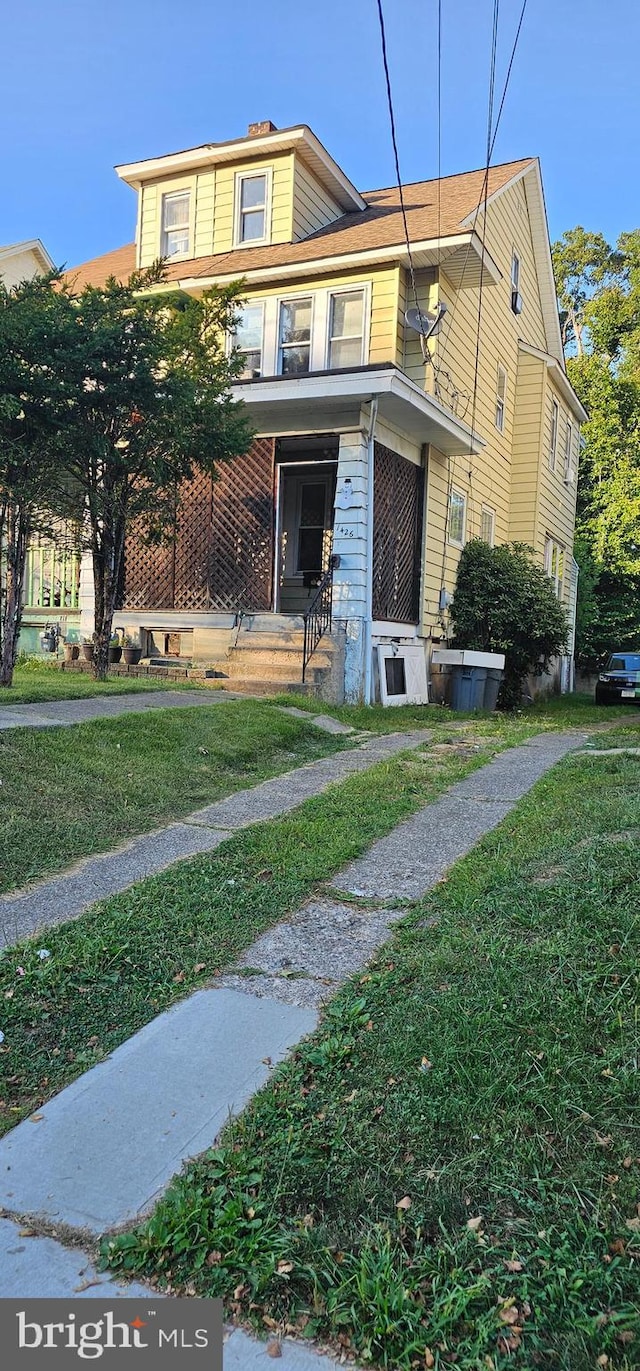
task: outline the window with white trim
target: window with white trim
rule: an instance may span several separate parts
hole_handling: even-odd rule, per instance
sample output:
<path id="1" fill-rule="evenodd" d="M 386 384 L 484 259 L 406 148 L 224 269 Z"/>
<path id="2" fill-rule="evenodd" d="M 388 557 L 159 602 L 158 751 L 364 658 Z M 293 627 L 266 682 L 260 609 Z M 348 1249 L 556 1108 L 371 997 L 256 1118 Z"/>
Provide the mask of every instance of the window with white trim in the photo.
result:
<path id="1" fill-rule="evenodd" d="M 267 235 L 267 210 L 269 194 L 269 178 L 267 172 L 256 174 L 245 174 L 237 176 L 236 187 L 236 243 L 240 244 L 265 242 Z"/>
<path id="2" fill-rule="evenodd" d="M 449 503 L 448 528 L 448 541 L 459 547 L 464 546 L 466 517 L 466 497 L 461 493 L 452 489 L 450 496 Z"/>
<path id="3" fill-rule="evenodd" d="M 495 536 L 495 510 L 489 506 L 483 505 L 481 511 L 481 539 L 491 546 L 494 546 Z"/>
<path id="4" fill-rule="evenodd" d="M 570 480 L 573 472 L 573 426 L 568 419 L 566 424 L 565 439 L 564 474 L 565 480 Z"/>
<path id="5" fill-rule="evenodd" d="M 520 259 L 514 248 L 512 256 L 511 275 L 511 282 L 512 292 L 518 293 L 520 289 Z"/>
<path id="6" fill-rule="evenodd" d="M 551 429 L 549 455 L 549 466 L 550 470 L 554 471 L 556 466 L 557 446 L 559 419 L 559 408 L 557 400 L 552 399 Z"/>
<path id="7" fill-rule="evenodd" d="M 332 294 L 330 298 L 329 315 L 328 368 L 344 368 L 362 365 L 364 314 L 364 290 L 354 290 Z"/>
<path id="8" fill-rule="evenodd" d="M 162 195 L 162 245 L 161 252 L 163 257 L 170 258 L 178 256 L 188 256 L 190 248 L 190 191 L 176 191 Z"/>
<path id="9" fill-rule="evenodd" d="M 505 423 L 506 396 L 507 386 L 507 373 L 504 367 L 499 363 L 497 369 L 496 394 L 495 423 L 496 427 L 500 433 L 504 433 Z"/>
<path id="10" fill-rule="evenodd" d="M 545 541 L 544 562 L 545 571 L 552 581 L 557 596 L 561 599 L 563 584 L 565 552 L 564 547 L 548 536 Z"/>
<path id="11" fill-rule="evenodd" d="M 281 301 L 280 306 L 278 338 L 278 374 L 287 375 L 306 373 L 310 370 L 312 311 L 312 296 L 307 296 Z"/>
<path id="12" fill-rule="evenodd" d="M 246 304 L 241 311 L 238 323 L 231 339 L 232 347 L 242 357 L 243 367 L 239 374 L 240 379 L 251 379 L 259 377 L 262 373 L 263 333 L 264 327 L 264 302 Z"/>

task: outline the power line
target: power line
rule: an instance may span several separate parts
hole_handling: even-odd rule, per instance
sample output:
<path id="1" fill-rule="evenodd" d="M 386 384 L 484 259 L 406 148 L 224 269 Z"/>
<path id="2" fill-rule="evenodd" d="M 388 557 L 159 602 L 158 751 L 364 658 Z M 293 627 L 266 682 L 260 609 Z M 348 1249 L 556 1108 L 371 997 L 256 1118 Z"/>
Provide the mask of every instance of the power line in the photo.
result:
<path id="1" fill-rule="evenodd" d="M 401 176 L 391 84 L 387 53 L 386 34 L 382 4 L 382 0 L 377 0 L 377 6 L 381 40 L 382 54 L 386 85 L 391 134 L 395 163 L 396 177 L 399 193 L 399 197 L 413 293 L 416 308 L 419 312 L 419 306 L 414 266 Z"/>

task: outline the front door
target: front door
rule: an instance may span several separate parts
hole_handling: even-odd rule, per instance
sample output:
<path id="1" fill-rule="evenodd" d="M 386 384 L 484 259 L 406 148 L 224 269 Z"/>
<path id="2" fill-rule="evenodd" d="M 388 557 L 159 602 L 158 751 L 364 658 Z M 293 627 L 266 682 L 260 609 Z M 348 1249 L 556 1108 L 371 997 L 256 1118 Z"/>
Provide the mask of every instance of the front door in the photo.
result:
<path id="1" fill-rule="evenodd" d="M 304 613 L 309 606 L 322 575 L 328 569 L 333 533 L 333 508 L 336 480 L 336 464 L 309 463 L 304 466 L 281 467 L 281 525 L 280 548 L 280 597 L 279 608 L 282 613 Z"/>

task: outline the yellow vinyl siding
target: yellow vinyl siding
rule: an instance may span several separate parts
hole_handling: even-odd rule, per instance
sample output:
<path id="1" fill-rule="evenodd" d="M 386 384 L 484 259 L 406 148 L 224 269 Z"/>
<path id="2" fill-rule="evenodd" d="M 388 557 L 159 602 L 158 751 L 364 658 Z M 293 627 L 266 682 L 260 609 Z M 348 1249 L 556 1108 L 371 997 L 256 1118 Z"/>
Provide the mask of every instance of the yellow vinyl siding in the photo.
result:
<path id="1" fill-rule="evenodd" d="M 195 240 L 194 245 L 194 256 L 205 256 L 213 253 L 213 239 L 215 184 L 215 174 L 213 170 L 198 174 L 196 182 Z"/>
<path id="2" fill-rule="evenodd" d="M 306 237 L 340 217 L 342 212 L 339 206 L 328 194 L 298 156 L 294 160 L 293 205 L 293 241 L 298 241 Z"/>
<path id="3" fill-rule="evenodd" d="M 272 173 L 271 189 L 270 243 L 290 243 L 292 234 L 292 167 L 293 153 L 284 153 L 261 159 L 219 166 L 216 171 L 213 253 L 229 252 L 234 246 L 235 185 L 237 174 L 259 174 L 270 169 Z"/>
<path id="4" fill-rule="evenodd" d="M 542 447 L 540 465 L 538 516 L 536 535 L 536 552 L 539 558 L 543 559 L 545 541 L 548 536 L 565 548 L 565 570 L 563 586 L 563 600 L 567 601 L 569 592 L 569 565 L 572 548 L 575 511 L 576 485 L 566 485 L 564 478 L 564 441 L 568 414 L 566 404 L 548 376 L 544 399 L 542 429 Z M 552 404 L 555 398 L 559 411 L 558 434 L 555 471 L 551 471 L 548 461 L 551 436 Z"/>
<path id="5" fill-rule="evenodd" d="M 509 534 L 511 540 L 525 543 L 535 547 L 537 541 L 538 497 L 543 412 L 545 399 L 546 367 L 544 360 L 521 351 L 518 364 L 511 487 L 511 511 Z"/>

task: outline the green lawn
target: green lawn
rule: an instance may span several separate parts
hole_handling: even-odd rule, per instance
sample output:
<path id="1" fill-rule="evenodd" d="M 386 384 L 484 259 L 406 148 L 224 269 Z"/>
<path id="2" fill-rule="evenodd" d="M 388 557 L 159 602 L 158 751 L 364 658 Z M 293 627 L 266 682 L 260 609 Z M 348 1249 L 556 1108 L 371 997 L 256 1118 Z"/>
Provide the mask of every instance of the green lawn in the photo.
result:
<path id="1" fill-rule="evenodd" d="M 70 699 L 81 699 L 106 695 L 134 694 L 149 691 L 202 688 L 202 683 L 187 680 L 167 681 L 157 678 L 111 676 L 106 682 L 96 682 L 90 674 L 78 671 L 62 671 L 56 662 L 31 660 L 16 666 L 12 687 L 0 689 L 0 706 L 10 707 L 28 703 L 38 703 Z"/>
<path id="2" fill-rule="evenodd" d="M 322 883 L 394 825 L 495 752 L 495 740 L 483 740 L 480 725 L 469 726 L 469 749 L 458 736 L 455 746 L 402 755 L 331 788 L 282 819 L 252 827 L 227 840 L 214 853 L 182 863 L 87 911 L 75 921 L 40 933 L 32 940 L 0 953 L 0 1026 L 5 1036 L 0 1053 L 0 1133 L 9 1128 L 173 1002 L 229 965 L 261 932 L 297 908 Z M 37 950 L 44 947 L 52 955 L 40 961 Z"/>
<path id="3" fill-rule="evenodd" d="M 293 718 L 258 700 L 232 701 L 189 709 L 186 695 L 184 709 L 157 710 L 48 730 L 23 729 L 0 731 L 0 848 L 4 854 L 0 870 L 0 890 L 6 891 L 42 875 L 58 871 L 77 858 L 114 847 L 124 839 L 184 815 L 228 793 L 345 746 L 301 719 Z"/>
<path id="4" fill-rule="evenodd" d="M 494 715 L 480 713 L 471 715 L 455 712 L 446 707 L 436 705 L 424 706 L 417 705 L 392 707 L 356 705 L 334 706 L 322 704 L 307 697 L 289 694 L 277 697 L 280 704 L 288 703 L 316 714 L 320 710 L 360 729 L 378 732 L 391 732 L 397 729 L 461 721 L 471 718 L 481 719 L 489 726 L 499 731 L 506 716 L 511 723 L 524 722 L 534 731 L 561 730 L 575 728 L 588 730 L 595 725 L 608 725 L 618 718 L 623 719 L 631 714 L 640 717 L 636 708 L 627 706 L 596 707 L 590 695 L 578 694 L 555 697 L 527 706 L 508 716 L 498 713 Z"/>
<path id="5" fill-rule="evenodd" d="M 273 1329 L 328 1339 L 360 1359 L 393 1368 L 577 1370 L 632 1371 L 640 1365 L 640 1206 L 638 917 L 636 893 L 640 879 L 640 757 L 572 758 L 561 764 L 407 918 L 369 970 L 334 1000 L 319 1031 L 280 1069 L 241 1118 L 226 1130 L 221 1147 L 189 1167 L 141 1228 L 104 1244 L 111 1266 L 170 1280 L 173 1290 L 225 1296 L 228 1313 Z M 626 726 L 618 738 L 631 745 L 635 732 Z"/>

